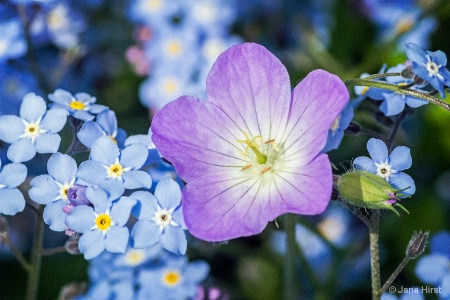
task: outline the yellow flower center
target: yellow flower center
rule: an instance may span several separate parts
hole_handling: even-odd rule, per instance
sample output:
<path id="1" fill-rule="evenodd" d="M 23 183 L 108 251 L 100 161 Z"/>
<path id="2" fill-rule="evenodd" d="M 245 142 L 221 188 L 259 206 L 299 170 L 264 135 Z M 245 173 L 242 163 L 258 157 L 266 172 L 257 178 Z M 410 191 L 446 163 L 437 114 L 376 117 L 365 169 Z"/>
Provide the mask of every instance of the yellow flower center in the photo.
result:
<path id="1" fill-rule="evenodd" d="M 362 89 L 361 94 L 362 95 L 366 94 L 369 89 L 369 88 L 370 87 L 366 86 Z"/>
<path id="2" fill-rule="evenodd" d="M 399 21 L 396 26 L 396 31 L 398 34 L 402 34 L 407 32 L 410 31 L 414 24 L 413 20 L 412 20 L 408 18 L 404 18 Z"/>
<path id="3" fill-rule="evenodd" d="M 179 87 L 177 81 L 172 79 L 173 80 L 167 80 L 164 84 L 164 89 L 165 89 L 167 93 L 172 94 L 177 92 Z"/>
<path id="4" fill-rule="evenodd" d="M 118 163 L 116 163 L 112 165 L 108 168 L 108 177 L 113 178 L 121 178 L 121 177 L 124 172 L 124 168 Z"/>
<path id="5" fill-rule="evenodd" d="M 180 275 L 179 271 L 168 271 L 163 274 L 163 283 L 168 286 L 170 287 L 174 287 L 175 286 L 179 283 L 181 279 L 181 273 Z"/>
<path id="6" fill-rule="evenodd" d="M 117 143 L 117 141 L 113 136 L 109 135 L 108 136 L 116 145 Z"/>
<path id="7" fill-rule="evenodd" d="M 35 123 L 31 123 L 27 125 L 26 124 L 25 133 L 30 137 L 35 137 L 39 136 L 40 130 L 39 125 Z"/>
<path id="8" fill-rule="evenodd" d="M 143 250 L 139 249 L 131 249 L 127 251 L 126 257 L 125 259 L 129 266 L 136 266 L 142 263 L 145 259 L 146 258 L 145 253 Z"/>
<path id="9" fill-rule="evenodd" d="M 75 110 L 83 110 L 85 108 L 85 104 L 83 102 L 75 100 L 74 100 L 69 104 L 70 108 L 71 108 Z"/>
<path id="10" fill-rule="evenodd" d="M 182 47 L 180 41 L 176 40 L 172 40 L 168 42 L 167 46 L 167 50 L 170 56 L 171 55 L 173 57 L 179 56 L 180 55 L 182 51 Z"/>
<path id="11" fill-rule="evenodd" d="M 95 223 L 96 223 L 97 228 L 102 231 L 104 231 L 108 229 L 111 225 L 112 221 L 109 215 L 105 214 L 100 214 L 96 219 Z"/>
<path id="12" fill-rule="evenodd" d="M 158 9 L 161 5 L 161 1 L 159 0 L 149 0 L 147 3 L 148 7 L 152 10 L 154 10 Z"/>

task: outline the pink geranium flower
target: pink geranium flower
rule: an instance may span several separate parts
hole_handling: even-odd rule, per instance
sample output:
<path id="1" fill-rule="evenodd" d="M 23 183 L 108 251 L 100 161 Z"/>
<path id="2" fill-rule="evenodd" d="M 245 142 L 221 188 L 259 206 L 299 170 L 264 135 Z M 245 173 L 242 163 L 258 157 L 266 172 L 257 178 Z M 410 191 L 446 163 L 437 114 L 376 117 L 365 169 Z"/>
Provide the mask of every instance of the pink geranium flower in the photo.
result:
<path id="1" fill-rule="evenodd" d="M 311 215 L 323 212 L 329 201 L 332 188 L 332 173 L 328 156 L 321 153 L 327 139 L 328 130 L 349 99 L 348 92 L 343 82 L 336 76 L 322 70 L 313 71 L 291 91 L 289 75 L 281 62 L 263 46 L 251 42 L 230 48 L 219 56 L 207 78 L 207 93 L 208 101 L 186 96 L 181 97 L 163 107 L 155 116 L 152 123 L 153 141 L 160 153 L 174 165 L 179 175 L 187 184 L 183 190 L 183 213 L 188 230 L 196 237 L 210 241 L 221 241 L 260 233 L 270 221 L 285 213 Z"/>

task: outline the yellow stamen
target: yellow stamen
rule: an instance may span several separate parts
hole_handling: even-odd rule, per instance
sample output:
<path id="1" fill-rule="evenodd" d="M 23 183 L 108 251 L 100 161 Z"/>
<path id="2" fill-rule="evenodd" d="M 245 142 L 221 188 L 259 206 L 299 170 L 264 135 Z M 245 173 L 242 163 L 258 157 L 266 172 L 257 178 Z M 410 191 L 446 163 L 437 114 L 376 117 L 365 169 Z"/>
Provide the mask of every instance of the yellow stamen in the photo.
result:
<path id="1" fill-rule="evenodd" d="M 264 168 L 261 172 L 261 173 L 265 173 L 269 171 L 270 169 L 271 171 L 271 167 L 268 167 Z"/>
<path id="2" fill-rule="evenodd" d="M 111 225 L 112 220 L 111 219 L 109 215 L 105 214 L 100 214 L 96 219 L 96 224 L 98 229 L 103 231 L 108 229 Z"/>
<path id="3" fill-rule="evenodd" d="M 77 110 L 81 110 L 85 108 L 85 104 L 83 102 L 75 100 L 73 100 L 69 105 L 72 109 Z"/>
<path id="4" fill-rule="evenodd" d="M 167 271 L 163 276 L 163 281 L 167 286 L 172 287 L 179 283 L 181 276 L 179 272 L 177 271 Z"/>
<path id="5" fill-rule="evenodd" d="M 243 171 L 244 171 L 252 167 L 252 164 L 248 164 L 241 169 Z"/>
<path id="6" fill-rule="evenodd" d="M 244 144 L 247 145 L 244 151 L 244 159 L 247 155 L 248 151 L 248 149 L 250 149 L 255 153 L 257 160 L 258 164 L 264 164 L 267 160 L 267 156 L 263 154 L 259 151 L 259 147 L 256 143 L 256 140 L 261 139 L 262 141 L 262 136 L 260 135 L 253 137 L 250 141 L 250 139 L 245 131 L 243 133 L 246 139 L 244 140 L 238 140 L 236 141 Z"/>

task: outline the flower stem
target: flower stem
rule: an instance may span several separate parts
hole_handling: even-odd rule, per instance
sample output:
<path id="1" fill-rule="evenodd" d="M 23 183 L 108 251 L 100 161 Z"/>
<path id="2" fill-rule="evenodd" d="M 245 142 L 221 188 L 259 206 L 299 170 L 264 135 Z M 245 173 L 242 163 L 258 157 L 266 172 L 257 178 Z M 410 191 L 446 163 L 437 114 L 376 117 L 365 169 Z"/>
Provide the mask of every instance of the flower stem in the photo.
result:
<path id="1" fill-rule="evenodd" d="M 375 81 L 364 79 L 355 78 L 355 79 L 346 80 L 345 82 L 348 87 L 355 86 L 365 86 L 379 88 L 389 90 L 394 92 L 398 94 L 402 94 L 407 95 L 424 100 L 439 106 L 450 112 L 450 104 L 440 100 L 430 94 L 407 88 L 403 88 L 397 85 L 379 81 Z"/>
<path id="2" fill-rule="evenodd" d="M 0 234 L 0 240 L 5 242 L 10 248 L 10 249 L 14 256 L 23 268 L 24 270 L 28 272 L 29 271 L 31 267 L 30 265 L 24 257 L 21 252 L 15 245 L 12 240 L 11 240 L 7 231 L 1 231 Z"/>
<path id="3" fill-rule="evenodd" d="M 380 290 L 380 294 L 381 294 L 387 290 L 392 284 L 393 282 L 397 277 L 409 261 L 410 261 L 411 257 L 407 256 L 405 256 L 405 257 L 395 270 L 388 279 L 385 283 L 381 288 Z"/>
<path id="4" fill-rule="evenodd" d="M 371 269 L 372 291 L 372 300 L 379 300 L 381 297 L 381 288 L 380 290 L 381 282 L 380 276 L 379 253 L 379 214 L 378 210 L 373 210 L 369 225 L 370 252 L 371 258 Z"/>
<path id="5" fill-rule="evenodd" d="M 377 74 L 369 75 L 369 76 L 362 78 L 366 80 L 378 79 L 390 77 L 397 76 L 401 76 L 401 73 L 379 73 L 381 74 Z"/>
<path id="6" fill-rule="evenodd" d="M 43 238 L 44 234 L 44 222 L 43 215 L 44 205 L 39 205 L 37 209 L 36 220 L 36 225 L 34 234 L 34 238 L 31 256 L 31 265 L 28 271 L 28 279 L 26 291 L 26 299 L 31 300 L 37 299 L 38 290 L 42 259 Z"/>
<path id="7" fill-rule="evenodd" d="M 297 282 L 298 280 L 296 272 L 296 253 L 297 247 L 295 235 L 296 216 L 292 214 L 286 214 L 284 220 L 285 229 L 287 237 L 287 251 L 285 256 L 284 265 L 284 278 L 283 282 L 284 284 L 283 288 L 284 292 L 284 300 L 295 300 L 299 299 L 298 283 Z"/>

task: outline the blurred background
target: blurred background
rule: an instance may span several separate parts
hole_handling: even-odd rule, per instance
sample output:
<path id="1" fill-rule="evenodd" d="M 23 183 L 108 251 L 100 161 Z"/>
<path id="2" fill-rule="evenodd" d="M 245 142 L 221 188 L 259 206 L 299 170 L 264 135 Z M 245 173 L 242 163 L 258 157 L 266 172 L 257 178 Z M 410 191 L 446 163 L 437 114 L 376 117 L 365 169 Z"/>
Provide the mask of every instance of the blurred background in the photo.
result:
<path id="1" fill-rule="evenodd" d="M 414 42 L 425 50 L 450 52 L 450 2 L 435 0 L 321 0 L 317 1 L 271 0 L 234 1 L 230 0 L 109 0 L 18 0 L 10 1 L 0 0 L 0 115 L 17 114 L 23 96 L 30 91 L 45 97 L 59 87 L 73 93 L 86 92 L 96 97 L 98 103 L 109 106 L 116 113 L 119 126 L 130 135 L 147 133 L 154 113 L 167 103 L 181 95 L 190 95 L 205 98 L 205 78 L 217 56 L 232 45 L 248 41 L 262 44 L 275 54 L 288 69 L 293 87 L 311 70 L 321 68 L 338 75 L 344 80 L 358 77 L 363 73 L 377 74 L 383 66 L 392 67 L 406 62 L 405 42 Z M 407 172 L 415 181 L 417 190 L 414 196 L 401 202 L 411 212 L 398 217 L 390 212 L 384 212 L 381 223 L 381 259 L 382 281 L 386 279 L 404 257 L 405 248 L 414 230 L 429 230 L 431 234 L 450 229 L 450 137 L 449 133 L 450 113 L 434 104 L 409 110 L 393 146 L 404 145 L 411 149 L 414 164 Z M 333 200 L 323 216 L 298 218 L 297 240 L 303 253 L 297 264 L 299 288 L 303 299 L 365 299 L 371 296 L 368 244 L 368 232 L 364 225 Z M 279 299 L 281 294 L 285 236 L 282 229 L 271 223 L 261 235 L 231 241 L 224 244 L 212 244 L 190 238 L 188 259 L 203 258 L 211 265 L 211 273 L 207 284 L 218 286 L 224 295 L 234 299 Z M 62 287 L 72 282 L 88 282 L 87 263 L 81 256 L 59 254 L 44 258 L 40 288 L 40 299 L 57 299 Z M 0 244 L 0 299 L 22 299 L 27 277 L 4 244 Z M 351 161 L 358 156 L 367 155 L 366 144 L 370 136 L 359 134 L 344 137 L 339 149 L 329 151 L 330 159 L 338 168 L 337 175 L 351 167 Z M 7 218 L 13 239 L 24 253 L 29 253 L 33 229 L 33 213 L 26 208 L 21 214 Z M 380 115 L 377 103 L 369 100 L 363 102 L 355 111 L 354 122 L 365 128 L 385 134 L 390 119 Z M 411 261 L 396 281 L 395 285 L 407 287 L 422 285 L 415 273 L 416 261 Z M 62 246 L 66 239 L 65 234 L 48 231 L 45 240 L 45 247 Z M 46 160 L 33 160 L 32 176 L 46 172 Z M 1 145 L 1 157 L 4 161 L 6 145 Z M 156 165 L 151 176 L 161 176 Z M 168 165 L 163 172 L 173 172 Z"/>

